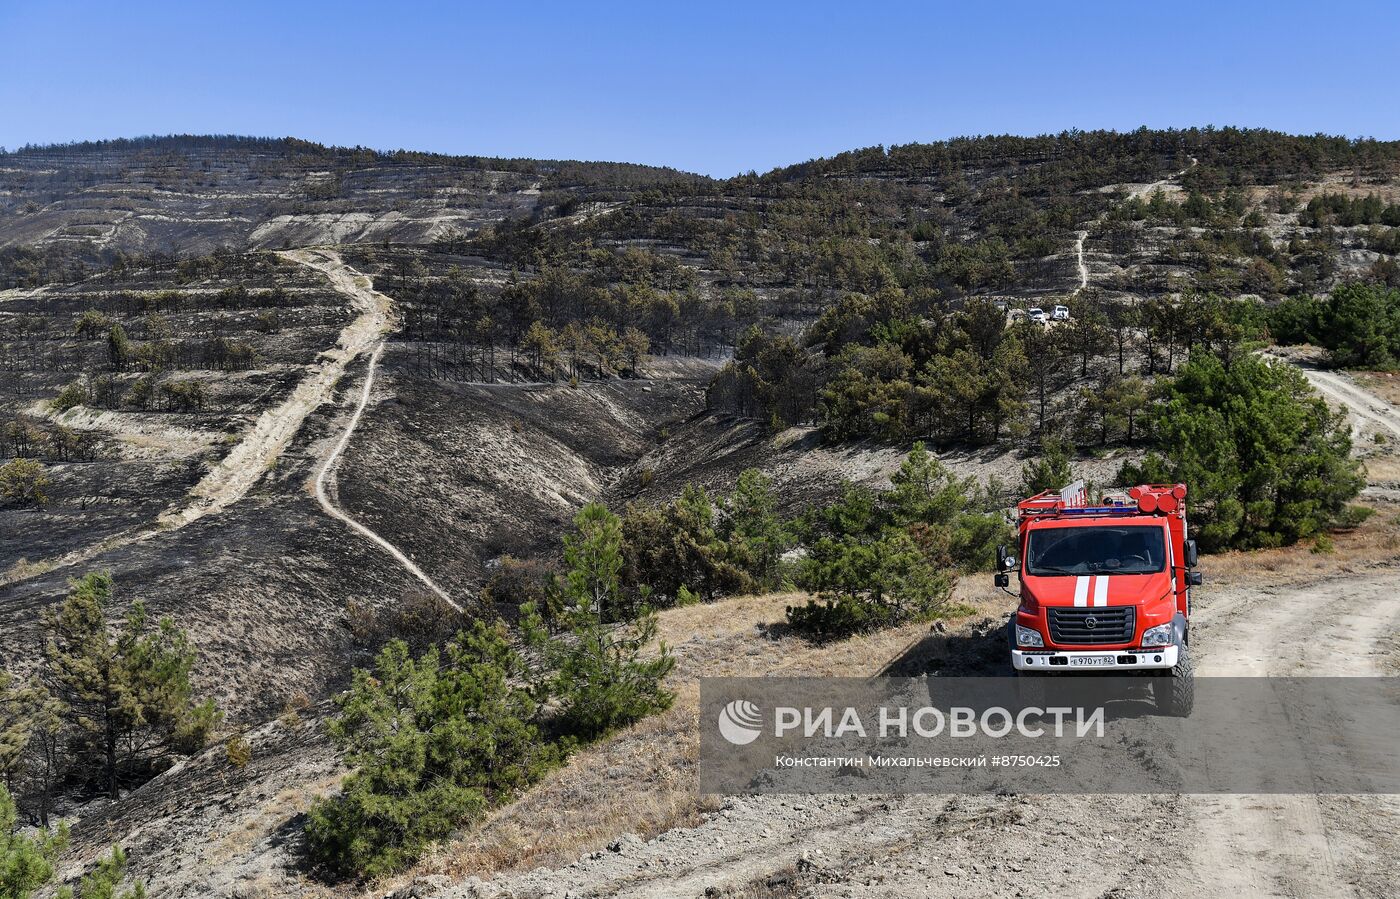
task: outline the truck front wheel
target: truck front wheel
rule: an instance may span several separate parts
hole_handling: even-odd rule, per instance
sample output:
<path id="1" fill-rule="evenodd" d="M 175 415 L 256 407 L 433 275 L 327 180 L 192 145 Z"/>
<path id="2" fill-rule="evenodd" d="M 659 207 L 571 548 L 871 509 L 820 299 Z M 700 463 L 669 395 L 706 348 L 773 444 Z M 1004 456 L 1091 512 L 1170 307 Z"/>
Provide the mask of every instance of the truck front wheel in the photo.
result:
<path id="1" fill-rule="evenodd" d="M 1159 709 L 1163 714 L 1173 717 L 1186 717 L 1191 714 L 1194 704 L 1194 672 L 1187 643 L 1183 642 L 1179 650 L 1177 664 L 1172 668 L 1163 672 L 1163 676 L 1158 678 L 1154 686 L 1154 698 Z"/>

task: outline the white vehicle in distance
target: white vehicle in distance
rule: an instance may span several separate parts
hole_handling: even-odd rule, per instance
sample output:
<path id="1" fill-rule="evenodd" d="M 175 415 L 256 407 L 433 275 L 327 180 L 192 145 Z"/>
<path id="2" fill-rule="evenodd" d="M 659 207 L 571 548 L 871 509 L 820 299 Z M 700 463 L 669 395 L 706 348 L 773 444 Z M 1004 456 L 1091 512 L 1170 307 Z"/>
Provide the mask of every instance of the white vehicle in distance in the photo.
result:
<path id="1" fill-rule="evenodd" d="M 1042 324 L 1049 322 L 1049 315 L 1041 307 L 1032 307 L 1027 310 L 1028 317 L 1030 321 Z"/>
<path id="2" fill-rule="evenodd" d="M 1068 307 L 1063 305 L 1054 305 L 1051 317 L 1053 321 L 1068 321 L 1070 318 L 1070 311 Z"/>

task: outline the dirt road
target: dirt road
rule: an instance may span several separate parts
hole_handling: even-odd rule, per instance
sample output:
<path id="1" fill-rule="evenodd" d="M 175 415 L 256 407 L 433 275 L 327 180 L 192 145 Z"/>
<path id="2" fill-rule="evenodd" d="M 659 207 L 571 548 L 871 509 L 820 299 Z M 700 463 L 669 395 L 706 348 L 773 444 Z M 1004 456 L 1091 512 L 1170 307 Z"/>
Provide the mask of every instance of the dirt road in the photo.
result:
<path id="1" fill-rule="evenodd" d="M 362 417 L 371 396 L 387 333 L 393 325 L 393 303 L 388 297 L 372 289 L 370 279 L 343 262 L 337 253 L 329 250 L 299 250 L 283 254 L 326 275 L 336 289 L 350 297 L 357 308 L 374 310 L 381 323 L 373 333 L 373 350 L 370 355 L 362 388 L 355 408 L 334 448 L 317 469 L 313 486 L 315 497 L 323 510 L 384 550 L 402 567 L 453 609 L 462 612 L 463 608 L 410 558 L 385 538 L 352 517 L 335 503 L 333 498 L 336 467 Z"/>
<path id="2" fill-rule="evenodd" d="M 1353 417 L 1380 430 L 1386 431 L 1391 439 L 1400 439 L 1400 414 L 1388 403 L 1365 390 L 1343 374 L 1310 368 L 1301 368 L 1303 373 L 1315 389 L 1333 403 L 1345 407 Z"/>
<path id="3" fill-rule="evenodd" d="M 559 896 L 698 897 L 709 895 L 891 897 L 1005 897 L 1022 895 L 1288 897 L 1389 895 L 1389 870 L 1400 857 L 1400 803 L 1390 796 L 1233 795 L 997 796 L 848 796 L 732 797 L 708 822 L 645 841 L 620 839 L 615 851 L 595 852 L 560 870 L 543 869 L 458 885 L 441 894 L 442 898 Z M 1202 676 L 1347 675 L 1377 673 L 1391 656 L 1400 622 L 1400 570 L 1381 570 L 1278 590 L 1237 587 L 1202 592 L 1193 640 Z"/>
<path id="4" fill-rule="evenodd" d="M 334 502 L 334 475 L 337 464 L 367 407 L 386 337 L 396 325 L 392 299 L 372 289 L 370 279 L 344 263 L 338 253 L 329 249 L 299 249 L 279 252 L 281 256 L 324 274 L 336 290 L 345 295 L 358 315 L 339 333 L 336 345 L 323 351 L 287 398 L 264 412 L 239 440 L 182 499 L 160 514 L 155 527 L 142 526 L 56 559 L 45 560 L 38 566 L 44 570 L 78 564 L 103 553 L 176 530 L 224 509 L 242 499 L 284 453 L 314 410 L 333 399 L 338 383 L 354 361 L 368 354 L 369 362 L 356 407 L 329 455 L 318 465 L 312 489 L 323 510 L 384 550 L 403 568 L 454 609 L 463 609 L 411 559 L 382 536 L 354 519 Z"/>
<path id="5" fill-rule="evenodd" d="M 176 530 L 224 509 L 242 499 L 284 453 L 313 410 L 332 399 L 337 384 L 353 361 L 380 345 L 393 324 L 392 301 L 368 288 L 367 278 L 362 288 L 335 252 L 328 250 L 291 250 L 279 255 L 327 274 L 335 288 L 348 296 L 357 315 L 339 334 L 336 345 L 321 352 L 288 397 L 262 413 L 231 449 L 178 501 L 160 514 L 154 527 L 143 525 L 56 559 L 43 560 L 38 566 L 44 570 L 82 563 L 102 553 Z"/>
<path id="6" fill-rule="evenodd" d="M 1200 676 L 1378 676 L 1386 673 L 1386 645 L 1400 629 L 1400 572 L 1383 572 L 1330 579 L 1283 590 L 1229 590 L 1210 595 L 1193 621 L 1194 641 L 1202 648 Z M 1276 796 L 1241 795 L 1192 797 L 1187 807 L 1198 832 L 1189 861 L 1201 877 L 1210 876 L 1222 895 L 1343 896 L 1365 895 L 1367 860 L 1357 850 L 1357 842 L 1379 827 L 1392 831 L 1400 822 L 1400 805 L 1393 796 L 1339 797 L 1300 794 Z M 1241 730 L 1266 739 L 1275 720 L 1262 709 L 1257 721 L 1241 722 Z"/>

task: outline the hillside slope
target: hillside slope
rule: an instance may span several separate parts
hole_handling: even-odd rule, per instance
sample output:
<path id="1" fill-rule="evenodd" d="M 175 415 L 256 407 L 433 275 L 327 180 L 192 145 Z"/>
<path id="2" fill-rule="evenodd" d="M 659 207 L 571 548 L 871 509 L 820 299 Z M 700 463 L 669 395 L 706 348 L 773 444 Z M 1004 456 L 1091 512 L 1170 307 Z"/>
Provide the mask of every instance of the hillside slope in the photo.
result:
<path id="1" fill-rule="evenodd" d="M 254 762 L 236 770 L 217 744 L 110 803 L 74 786 L 58 811 L 76 820 L 72 872 L 120 841 L 156 896 L 354 895 L 356 887 L 315 883 L 297 852 L 307 804 L 334 788 L 340 770 L 321 726 L 334 696 L 398 610 L 455 618 L 423 597 L 435 591 L 476 615 L 480 590 L 507 556 L 553 562 L 561 532 L 584 501 L 664 503 L 692 482 L 723 493 L 747 467 L 769 473 L 786 517 L 837 497 L 849 481 L 883 487 L 915 439 L 928 439 L 953 471 L 1007 495 L 1050 437 L 1066 432 L 1081 442 L 1075 470 L 1102 485 L 1146 449 L 1131 417 L 1200 336 L 1170 320 L 1184 297 L 1208 291 L 1252 309 L 1358 278 L 1397 281 L 1395 227 L 1327 212 L 1327 195 L 1400 202 L 1400 144 L 1221 129 L 964 140 L 864 150 L 722 182 L 644 166 L 486 159 L 326 148 L 298 141 L 189 137 L 28 149 L 0 155 L 0 460 L 36 458 L 50 481 L 47 505 L 0 504 L 0 668 L 25 673 L 41 661 L 42 619 L 83 572 L 110 570 L 123 608 L 137 598 L 186 629 L 201 653 L 192 678 L 253 746 Z M 1171 852 L 1204 851 L 1186 799 L 1127 801 L 1106 821 L 1134 838 L 1116 846 L 1077 835 L 1098 812 L 1069 800 L 746 803 L 716 808 L 686 802 L 690 762 L 673 754 L 694 732 L 683 707 L 595 750 L 419 873 L 494 872 L 509 895 L 724 889 L 803 894 L 840 882 L 861 896 L 916 890 L 927 868 L 949 867 L 947 894 L 967 895 L 970 869 L 994 896 L 1024 882 L 1025 872 L 1003 862 L 1052 829 L 1063 852 L 1097 852 L 1105 889 L 1140 890 L 1135 858 L 1155 877 L 1172 878 Z M 665 625 L 681 644 L 682 678 L 717 670 L 921 671 L 994 673 L 1004 602 L 963 586 L 981 614 L 943 639 L 908 630 L 824 650 L 755 630 L 780 618 L 782 599 L 673 611 Z M 1376 613 L 1375 656 L 1387 665 L 1393 539 L 1379 523 L 1395 483 L 1392 409 L 1351 381 L 1313 372 L 1320 390 L 1353 406 L 1381 514 L 1363 534 L 1378 566 L 1317 558 L 1314 576 L 1355 567 L 1354 580 L 1305 609 L 1295 576 L 1240 580 L 1210 595 L 1209 626 L 1233 641 L 1259 592 L 1292 589 L 1270 631 Z M 1377 869 L 1346 847 L 1381 832 L 1392 812 L 1364 803 L 1355 829 L 1331 806 L 1303 809 L 1313 831 L 1279 850 L 1287 859 L 1325 844 L 1360 892 L 1378 883 Z M 1037 390 L 1023 367 L 993 403 L 968 386 L 969 410 L 951 411 L 952 382 L 1006 346 L 1048 337 L 1058 363 Z M 579 824 L 614 782 L 592 782 L 577 766 L 644 764 L 676 803 Z M 1235 804 L 1217 840 L 1260 859 L 1256 808 Z M 525 847 L 515 825 L 546 831 L 536 814 L 568 816 L 587 838 Z M 1138 307 L 1165 310 L 1168 321 L 1125 319 L 1119 344 L 1077 323 Z M 1014 320 L 1016 309 L 1068 302 L 1073 321 L 1035 332 Z M 602 857 L 591 855 L 632 827 L 675 834 Z M 926 851 L 903 834 L 939 823 L 967 836 Z M 1095 400 L 1130 381 L 1139 405 L 1107 410 Z M 827 861 L 801 866 L 791 847 L 800 838 L 829 848 Z M 1262 861 L 1239 874 L 1245 886 L 1281 889 Z M 842 402 L 865 430 L 840 431 Z M 914 397 L 906 419 L 889 396 Z"/>

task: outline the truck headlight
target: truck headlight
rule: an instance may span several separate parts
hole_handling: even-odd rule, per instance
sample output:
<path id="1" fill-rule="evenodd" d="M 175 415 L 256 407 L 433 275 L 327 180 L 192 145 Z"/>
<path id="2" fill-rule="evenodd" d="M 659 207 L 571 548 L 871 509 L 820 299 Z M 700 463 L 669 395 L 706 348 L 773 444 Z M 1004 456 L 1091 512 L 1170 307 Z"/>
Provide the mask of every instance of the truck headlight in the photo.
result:
<path id="1" fill-rule="evenodd" d="M 1016 626 L 1016 641 L 1018 646 L 1037 647 L 1044 647 L 1043 639 L 1040 633 L 1034 629 L 1025 627 L 1018 624 Z"/>
<path id="2" fill-rule="evenodd" d="M 1174 643 L 1174 629 L 1172 623 L 1168 623 L 1149 628 L 1144 631 L 1141 643 L 1142 646 L 1166 646 Z"/>

